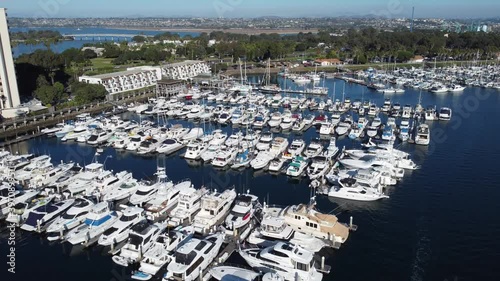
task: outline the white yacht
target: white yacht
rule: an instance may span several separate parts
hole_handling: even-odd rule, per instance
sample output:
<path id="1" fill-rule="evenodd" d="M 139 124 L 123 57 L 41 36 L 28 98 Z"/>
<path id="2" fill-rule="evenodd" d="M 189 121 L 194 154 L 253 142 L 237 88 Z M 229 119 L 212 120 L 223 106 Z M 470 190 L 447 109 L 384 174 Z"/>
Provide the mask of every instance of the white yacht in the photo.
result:
<path id="1" fill-rule="evenodd" d="M 368 126 L 367 127 L 366 133 L 368 137 L 372 138 L 376 136 L 377 136 L 378 132 L 378 127 L 376 127 L 372 125 Z"/>
<path id="2" fill-rule="evenodd" d="M 171 231 L 160 234 L 150 249 L 144 253 L 140 264 L 139 271 L 133 273 L 131 278 L 137 280 L 149 280 L 154 276 L 166 265 L 173 259 L 173 255 L 177 249 L 183 245 L 191 239 L 194 231 L 193 231 L 192 227 L 179 227 Z"/>
<path id="3" fill-rule="evenodd" d="M 110 131 L 106 130 L 97 130 L 93 132 L 87 140 L 87 144 L 92 145 L 100 145 L 105 143 L 111 138 L 112 134 Z"/>
<path id="4" fill-rule="evenodd" d="M 417 131 L 415 137 L 415 143 L 419 145 L 429 145 L 430 141 L 430 130 L 428 125 L 426 124 L 421 124 L 417 127 Z"/>
<path id="5" fill-rule="evenodd" d="M 452 115 L 452 110 L 450 108 L 446 107 L 442 107 L 439 112 L 439 120 L 442 120 L 447 121 L 451 119 Z"/>
<path id="6" fill-rule="evenodd" d="M 15 225 L 19 226 L 24 223 L 28 216 L 31 211 L 48 204 L 54 199 L 54 196 L 47 196 L 39 195 L 37 191 L 36 196 L 28 198 L 31 200 L 17 202 L 14 206 L 11 207 L 9 212 L 5 220 L 5 221 Z"/>
<path id="7" fill-rule="evenodd" d="M 321 155 L 329 159 L 333 159 L 337 154 L 339 151 L 339 149 L 336 144 L 336 139 L 335 137 L 331 137 L 330 140 L 329 144 L 327 148 Z"/>
<path id="8" fill-rule="evenodd" d="M 204 135 L 204 131 L 203 128 L 197 127 L 196 128 L 192 128 L 187 134 L 182 137 L 182 141 L 186 142 L 189 141 L 195 140 L 203 136 Z"/>
<path id="9" fill-rule="evenodd" d="M 320 132 L 320 135 L 329 135 L 333 134 L 334 130 L 334 125 L 330 122 L 325 122 L 321 124 Z"/>
<path id="10" fill-rule="evenodd" d="M 297 232 L 301 232 L 307 235 L 309 235 L 328 241 L 331 247 L 337 248 L 346 241 L 349 235 L 349 228 L 346 224 L 340 223 L 335 215 L 321 213 L 315 209 L 315 202 L 313 197 L 311 204 L 304 204 L 289 206 L 284 211 L 285 222 L 293 228 Z"/>
<path id="11" fill-rule="evenodd" d="M 401 122 L 399 135 L 399 139 L 403 142 L 407 141 L 409 138 L 410 128 L 409 121 L 407 120 L 402 120 Z"/>
<path id="12" fill-rule="evenodd" d="M 278 110 L 271 115 L 270 121 L 269 119 L 268 124 L 271 128 L 279 127 L 282 121 L 282 115 Z"/>
<path id="13" fill-rule="evenodd" d="M 247 191 L 247 194 L 241 194 L 237 196 L 234 202 L 234 205 L 225 220 L 226 229 L 238 229 L 243 227 L 248 224 L 253 217 L 255 212 L 259 210 L 261 207 L 257 196 L 250 194 Z"/>
<path id="14" fill-rule="evenodd" d="M 225 140 L 225 145 L 230 147 L 234 146 L 238 146 L 243 140 L 243 134 L 242 132 L 238 132 L 233 134 Z"/>
<path id="15" fill-rule="evenodd" d="M 312 281 L 322 281 L 323 275 L 316 270 L 315 262 L 313 253 L 302 248 L 296 245 L 280 242 L 276 243 L 278 244 L 263 249 L 257 248 L 253 248 L 242 250 L 241 247 L 238 251 L 245 261 L 256 271 L 265 273 L 272 272 L 277 272 L 286 280 L 291 281 L 295 280 Z"/>
<path id="16" fill-rule="evenodd" d="M 300 139 L 297 139 L 293 140 L 288 149 L 283 153 L 282 158 L 289 159 L 291 159 L 297 156 L 301 155 L 304 150 L 306 146 L 306 144 L 304 140 Z"/>
<path id="17" fill-rule="evenodd" d="M 217 280 L 222 281 L 228 280 L 249 281 L 253 281 L 258 279 L 261 274 L 251 270 L 238 267 L 219 265 L 221 266 L 212 267 L 209 271 L 211 276 Z M 280 280 L 275 280 L 278 281 Z"/>
<path id="18" fill-rule="evenodd" d="M 213 133 L 213 137 L 211 141 L 210 139 L 209 145 L 223 145 L 225 142 L 227 138 L 227 134 L 222 132 L 222 130 L 215 130 Z"/>
<path id="19" fill-rule="evenodd" d="M 164 140 L 161 144 L 161 145 L 156 148 L 156 152 L 167 155 L 174 153 L 181 149 L 185 146 L 182 142 L 178 140 L 173 138 L 171 138 Z"/>
<path id="20" fill-rule="evenodd" d="M 331 157 L 327 157 L 324 155 L 320 155 L 315 157 L 314 158 L 313 156 L 311 165 L 307 168 L 307 174 L 310 180 L 312 180 L 320 178 L 326 175 L 326 174 L 330 169 L 332 165 L 331 160 L 332 162 Z"/>
<path id="21" fill-rule="evenodd" d="M 62 239 L 67 232 L 83 223 L 86 218 L 89 211 L 93 208 L 94 204 L 93 202 L 87 199 L 83 198 L 76 198 L 74 203 L 64 214 L 59 217 L 48 226 L 46 230 L 48 240 L 51 241 Z"/>
<path id="22" fill-rule="evenodd" d="M 205 162 L 210 162 L 215 158 L 218 153 L 223 147 L 222 145 L 218 144 L 214 145 L 209 145 L 206 151 L 201 154 L 201 159 Z"/>
<path id="23" fill-rule="evenodd" d="M 309 164 L 309 161 L 301 156 L 296 156 L 289 165 L 287 169 L 286 174 L 288 176 L 294 177 L 298 177 L 302 175 L 306 169 Z"/>
<path id="24" fill-rule="evenodd" d="M 167 272 L 162 280 L 192 281 L 200 279 L 200 273 L 206 272 L 208 267 L 216 257 L 220 250 L 225 237 L 225 232 L 219 232 L 209 236 L 202 240 L 196 238 L 192 238 L 186 242 L 176 250 L 172 261 L 167 268 Z"/>
<path id="25" fill-rule="evenodd" d="M 130 136 L 128 143 L 123 147 L 128 151 L 136 151 L 139 147 L 143 140 L 145 140 L 146 137 L 142 132 L 135 135 Z"/>
<path id="26" fill-rule="evenodd" d="M 261 247 L 267 247 L 276 243 L 276 240 L 289 241 L 294 233 L 294 229 L 292 227 L 285 223 L 283 212 L 284 208 L 274 207 L 268 207 L 264 201 L 262 213 L 262 220 L 259 227 L 254 230 L 247 239 L 250 244 L 257 245 Z"/>
<path id="27" fill-rule="evenodd" d="M 322 144 L 321 144 L 319 140 L 313 140 L 311 142 L 303 153 L 305 157 L 310 158 L 312 158 L 321 154 L 324 148 Z"/>
<path id="28" fill-rule="evenodd" d="M 368 183 L 360 182 L 353 178 L 342 178 L 338 180 L 338 186 L 332 186 L 328 192 L 328 196 L 331 197 L 351 200 L 360 201 L 374 201 L 378 200 L 389 197 L 383 193 L 381 184 L 377 184 L 377 188 L 373 188 Z"/>
<path id="29" fill-rule="evenodd" d="M 88 243 L 97 238 L 105 231 L 113 225 L 121 216 L 120 212 L 111 211 L 107 202 L 102 202 L 93 206 L 91 210 L 87 215 L 83 225 L 77 227 L 68 232 L 66 236 L 66 240 L 70 243 L 74 245 L 84 243 Z"/>
<path id="30" fill-rule="evenodd" d="M 223 168 L 227 166 L 233 162 L 236 157 L 238 153 L 237 149 L 233 148 L 227 148 L 219 151 L 215 157 L 212 161 L 212 166 L 220 168 Z"/>
<path id="31" fill-rule="evenodd" d="M 137 207 L 131 207 L 129 206 L 122 211 L 122 216 L 109 228 L 100 236 L 98 240 L 98 244 L 104 246 L 108 246 L 115 245 L 124 241 L 129 237 L 129 233 L 131 228 L 136 224 L 145 219 L 144 214 L 144 209 Z"/>
<path id="32" fill-rule="evenodd" d="M 157 152 L 157 149 L 161 147 L 163 144 L 163 139 L 162 139 L 151 137 L 152 138 L 147 138 L 143 141 L 141 143 L 137 150 L 137 153 L 143 155 L 152 153 Z"/>
<path id="33" fill-rule="evenodd" d="M 94 182 L 104 170 L 103 164 L 99 163 L 91 163 L 85 167 L 83 172 L 79 173 L 74 176 L 73 180 L 70 179 L 69 183 L 66 190 L 69 194 L 73 197 L 86 191 L 90 187 L 95 187 Z"/>
<path id="34" fill-rule="evenodd" d="M 196 160 L 201 158 L 202 153 L 204 153 L 208 148 L 208 144 L 204 142 L 198 141 L 193 141 L 188 144 L 187 147 L 186 153 L 184 154 L 184 158 L 191 160 Z"/>
<path id="35" fill-rule="evenodd" d="M 182 224 L 186 222 L 192 222 L 195 216 L 201 209 L 201 200 L 204 195 L 209 191 L 203 187 L 200 189 L 196 189 L 192 187 L 181 190 L 179 194 L 179 198 L 177 206 L 171 211 L 170 216 L 167 222 L 169 226 L 177 226 Z"/>
<path id="36" fill-rule="evenodd" d="M 51 222 L 64 212 L 71 207 L 71 205 L 76 201 L 73 199 L 69 199 L 55 203 L 51 202 L 36 208 L 30 211 L 26 219 L 20 228 L 26 231 L 35 231 L 40 232 L 44 231 L 49 223 Z"/>
<path id="37" fill-rule="evenodd" d="M 27 191 L 16 190 L 14 186 L 3 182 L 0 186 L 0 219 L 6 218 L 10 212 L 11 206 L 15 206 L 19 203 L 23 203 L 31 201 L 34 198 L 40 193 L 36 190 L 25 190 Z"/>
<path id="38" fill-rule="evenodd" d="M 425 112 L 425 120 L 428 121 L 433 121 L 438 120 L 437 112 L 435 107 L 428 107 Z"/>
<path id="39" fill-rule="evenodd" d="M 130 179 L 119 180 L 114 186 L 112 186 L 103 192 L 102 193 L 102 200 L 107 201 L 117 201 L 127 199 L 139 189 L 139 185 L 136 179 L 132 178 Z M 124 179 L 121 176 L 120 179 Z"/>
<path id="40" fill-rule="evenodd" d="M 234 189 L 228 189 L 223 192 L 219 193 L 215 191 L 202 197 L 201 202 L 201 209 L 199 213 L 195 216 L 193 226 L 197 233 L 205 233 L 209 231 L 226 217 L 229 212 L 232 203 L 236 197 L 236 193 Z"/>
<path id="41" fill-rule="evenodd" d="M 268 172 L 278 172 L 282 169 L 284 165 L 288 160 L 283 158 L 278 158 L 269 162 Z"/>
<path id="42" fill-rule="evenodd" d="M 263 133 L 262 133 L 258 143 L 256 145 L 256 149 L 260 151 L 267 150 L 269 149 L 273 139 L 273 134 L 270 132 L 265 132 Z"/>
<path id="43" fill-rule="evenodd" d="M 188 180 L 179 183 L 170 188 L 167 186 L 161 186 L 154 199 L 151 200 L 144 205 L 144 209 L 146 210 L 146 215 L 149 220 L 154 221 L 158 220 L 165 216 L 169 215 L 170 211 L 172 211 L 178 203 L 179 195 L 181 191 L 187 189 L 192 188 L 192 183 Z"/>
<path id="44" fill-rule="evenodd" d="M 139 262 L 142 258 L 143 254 L 149 250 L 152 247 L 159 236 L 163 231 L 165 229 L 165 225 L 160 223 L 151 224 L 146 221 L 142 221 L 131 228 L 127 242 L 120 250 L 119 254 L 112 257 L 113 262 L 117 264 L 125 267 L 131 264 Z"/>
<path id="45" fill-rule="evenodd" d="M 279 125 L 280 128 L 284 131 L 290 130 L 292 127 L 294 122 L 293 122 L 292 118 L 292 114 L 290 113 L 288 114 L 286 114 L 282 120 L 282 121 Z"/>
<path id="46" fill-rule="evenodd" d="M 159 166 L 155 174 L 157 178 L 156 182 L 143 181 L 139 182 L 139 186 L 134 194 L 131 195 L 129 199 L 129 203 L 136 206 L 141 206 L 155 198 L 156 195 L 161 186 L 164 186 L 165 190 L 173 187 L 173 181 L 169 180 L 165 172 L 165 168 Z"/>

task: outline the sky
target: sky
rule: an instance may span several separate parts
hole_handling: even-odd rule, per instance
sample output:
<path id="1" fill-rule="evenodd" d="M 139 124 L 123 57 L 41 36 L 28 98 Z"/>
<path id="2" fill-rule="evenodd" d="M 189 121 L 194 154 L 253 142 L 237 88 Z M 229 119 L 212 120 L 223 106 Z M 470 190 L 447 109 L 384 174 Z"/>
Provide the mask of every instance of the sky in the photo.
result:
<path id="1" fill-rule="evenodd" d="M 342 1 L 336 0 L 137 0 L 133 1 L 127 0 L 0 0 L 0 7 L 6 7 L 10 17 L 33 17 L 178 17 L 182 16 L 201 17 L 223 17 L 227 18 L 271 16 L 292 17 L 354 16 L 375 15 L 396 18 L 411 17 L 411 8 L 415 5 L 415 17 L 466 18 L 472 18 L 499 17 L 500 1 L 496 0 L 369 0 Z"/>

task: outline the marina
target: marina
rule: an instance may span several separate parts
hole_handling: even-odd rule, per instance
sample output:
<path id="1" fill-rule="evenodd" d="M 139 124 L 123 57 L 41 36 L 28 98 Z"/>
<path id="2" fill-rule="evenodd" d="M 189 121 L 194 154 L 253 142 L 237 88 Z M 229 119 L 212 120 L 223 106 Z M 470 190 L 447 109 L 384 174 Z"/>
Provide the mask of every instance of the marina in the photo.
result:
<path id="1" fill-rule="evenodd" d="M 254 268 L 249 272 L 240 270 L 238 274 L 273 272 L 265 260 L 282 260 L 278 265 L 295 264 L 293 268 L 282 268 L 274 278 L 284 280 L 365 280 L 374 275 L 383 275 L 389 279 L 408 280 L 482 277 L 489 279 L 497 277 L 497 272 L 483 271 L 479 265 L 472 271 L 461 269 L 474 255 L 454 252 L 473 245 L 469 236 L 462 247 L 455 248 L 468 232 L 479 227 L 477 220 L 484 212 L 493 211 L 496 197 L 494 164 L 480 160 L 499 154 L 494 136 L 484 137 L 486 127 L 498 125 L 498 89 L 471 85 L 461 91 L 438 94 L 434 91 L 406 86 L 403 94 L 367 90 L 364 84 L 329 78 L 318 80 L 328 92 L 320 95 L 305 94 L 303 86 L 283 77 L 273 78 L 285 91 L 280 94 L 262 94 L 247 85 L 237 84 L 219 92 L 201 89 L 174 97 L 149 99 L 149 104 L 128 106 L 126 112 L 108 116 L 79 115 L 74 122 L 40 130 L 44 135 L 5 146 L 12 154 L 2 153 L 3 190 L 14 184 L 25 190 L 38 190 L 42 196 L 15 221 L 21 228 L 29 220 L 29 210 L 50 204 L 68 203 L 58 213 L 69 212 L 80 196 L 90 198 L 92 215 L 82 215 L 81 225 L 55 234 L 33 234 L 17 229 L 20 264 L 29 265 L 42 272 L 49 272 L 28 255 L 31 248 L 55 257 L 62 267 L 78 262 L 99 268 L 80 274 L 75 280 L 98 279 L 105 276 L 119 280 L 181 280 L 207 279 L 221 274 L 217 268 L 227 262 Z M 110 250 L 99 237 L 114 235 L 107 230 L 127 226 L 118 222 L 126 215 L 143 216 L 149 220 L 128 228 L 130 239 L 118 241 Z M 473 243 L 485 251 L 481 255 L 493 255 L 500 250 L 489 242 L 500 230 L 500 225 L 494 225 L 492 231 L 479 230 L 485 239 Z M 482 168 L 484 184 L 482 194 L 469 192 L 475 183 L 464 172 L 477 164 Z M 147 260 L 158 246 L 171 249 L 160 251 L 165 260 Z M 432 219 L 452 220 L 461 213 L 461 230 L 455 222 L 444 225 Z M 196 204 L 197 211 L 179 210 L 183 197 L 185 204 Z M 38 232 L 49 231 L 39 217 L 33 226 Z M 362 272 L 352 273 L 354 261 L 367 265 Z M 483 206 L 463 215 L 462 207 L 470 204 Z M 443 261 L 430 260 L 428 254 L 440 250 Z M 61 270 L 55 273 L 56 278 L 70 278 L 70 273 Z M 138 245 L 134 236 L 151 242 Z M 22 177 L 22 170 L 31 171 L 31 177 Z M 497 116 L 483 120 L 484 112 Z M 188 273 L 187 267 L 194 264 L 198 267 Z M 145 213 L 129 209 L 133 204 Z M 84 229 L 97 221 L 99 227 Z M 381 255 L 388 256 L 383 263 L 377 259 Z M 52 242 L 47 242 L 47 237 L 59 237 Z M 260 77 L 250 77 L 255 84 Z M 31 165 L 34 161 L 48 165 Z M 441 237 L 445 231 L 454 234 Z M 206 254 L 200 259 L 200 251 Z"/>

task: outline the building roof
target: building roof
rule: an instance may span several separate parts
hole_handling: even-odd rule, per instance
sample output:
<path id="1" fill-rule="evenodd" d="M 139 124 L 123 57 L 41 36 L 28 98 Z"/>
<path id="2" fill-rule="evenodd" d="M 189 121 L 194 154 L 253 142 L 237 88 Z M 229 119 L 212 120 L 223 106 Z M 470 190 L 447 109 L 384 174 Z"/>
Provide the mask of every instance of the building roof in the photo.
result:
<path id="1" fill-rule="evenodd" d="M 88 76 L 84 75 L 81 77 L 94 78 L 103 79 L 107 79 L 119 76 L 126 76 L 141 73 L 147 71 L 155 71 L 156 69 L 152 67 L 146 67 L 142 68 L 137 68 L 131 69 L 124 71 L 115 72 L 97 75 L 93 76 Z"/>
<path id="2" fill-rule="evenodd" d="M 335 59 L 335 58 L 333 59 L 318 59 L 314 62 L 326 62 L 335 63 L 339 63 L 342 62 L 338 59 Z"/>

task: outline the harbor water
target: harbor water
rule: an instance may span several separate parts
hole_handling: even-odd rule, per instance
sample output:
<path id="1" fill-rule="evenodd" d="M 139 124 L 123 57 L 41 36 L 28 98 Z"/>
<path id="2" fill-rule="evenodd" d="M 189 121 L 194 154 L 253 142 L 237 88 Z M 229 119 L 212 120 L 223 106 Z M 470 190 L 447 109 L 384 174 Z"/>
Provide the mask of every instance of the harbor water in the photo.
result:
<path id="1" fill-rule="evenodd" d="M 15 27 L 10 28 L 10 32 L 27 32 L 31 30 L 51 30 L 58 31 L 61 35 L 74 34 L 85 34 L 92 35 L 92 37 L 78 37 L 72 41 L 62 41 L 51 45 L 51 50 L 57 53 L 61 53 L 67 49 L 74 48 L 82 48 L 84 44 L 95 44 L 101 42 L 111 41 L 111 37 L 99 37 L 103 34 L 111 34 L 124 35 L 135 34 L 133 35 L 142 34 L 152 36 L 163 33 L 168 31 L 140 30 L 117 29 L 109 28 L 94 28 L 90 27 L 86 28 L 78 28 L 60 27 L 26 28 Z M 23 54 L 27 54 L 39 49 L 46 49 L 45 44 L 40 44 L 34 45 L 18 44 L 13 50 L 14 57 L 17 57 Z M 198 36 L 199 32 L 170 32 L 173 34 L 178 34 L 182 37 L 187 35 L 194 36 Z M 118 41 L 130 41 L 132 37 L 120 37 Z M 114 40 L 118 40 L 116 37 Z"/>
<path id="2" fill-rule="evenodd" d="M 345 201 L 321 196 L 317 198 L 317 208 L 323 212 L 336 214 L 340 221 L 348 222 L 351 215 L 359 228 L 340 249 L 321 252 L 333 271 L 322 280 L 350 281 L 381 280 L 500 280 L 500 269 L 497 265 L 500 258 L 500 221 L 497 217 L 500 194 L 497 160 L 500 156 L 500 135 L 496 130 L 500 128 L 500 91 L 494 89 L 468 88 L 463 92 L 438 94 L 421 92 L 422 106 L 433 105 L 453 108 L 452 121 L 428 121 L 431 131 L 431 142 L 428 147 L 404 143 L 399 148 L 410 153 L 420 169 L 408 172 L 403 180 L 387 191 L 390 198 L 374 202 Z M 248 169 L 241 171 L 220 171 L 199 162 L 188 162 L 179 156 L 183 151 L 171 156 L 154 156 L 146 157 L 105 147 L 98 159 L 115 172 L 126 170 L 132 172 L 135 178 L 147 178 L 152 176 L 158 164 L 165 165 L 168 175 L 175 183 L 189 177 L 197 188 L 203 185 L 221 190 L 235 186 L 240 193 L 248 190 L 271 204 L 288 205 L 308 202 L 311 195 L 308 179 L 292 180 L 283 175 L 272 175 L 265 172 Z M 36 280 L 111 281 L 130 280 L 130 270 L 115 265 L 102 247 L 83 249 L 58 242 L 50 243 L 42 236 L 17 230 L 15 250 L 15 274 L 8 272 L 7 256 L 10 247 L 7 243 L 9 231 L 2 225 L 0 243 L 1 263 L 0 280 Z M 54 138 L 38 138 L 11 146 L 11 151 L 50 154 L 53 162 L 74 161 L 83 165 L 91 162 L 97 150 L 90 146 L 74 143 L 62 143 Z M 360 85 L 345 83 L 345 96 L 352 100 L 368 100 L 381 106 L 387 97 L 394 103 L 416 105 L 420 91 L 409 89 L 400 94 L 381 94 Z M 325 86 L 330 88 L 328 98 L 343 99 L 344 81 L 327 78 Z M 292 133 L 283 136 L 291 139 L 299 137 L 308 142 L 319 135 L 313 127 L 302 135 L 296 136 Z M 360 142 L 344 137 L 336 142 L 339 147 L 360 147 Z M 187 121 L 169 120 L 190 127 L 195 126 Z M 230 258 L 230 262 L 242 262 L 236 253 Z M 221 128 L 230 134 L 234 129 L 229 126 Z M 128 118 L 140 118 L 127 113 Z M 380 115 L 384 123 L 387 117 Z M 334 82 L 336 91 L 333 95 Z"/>

